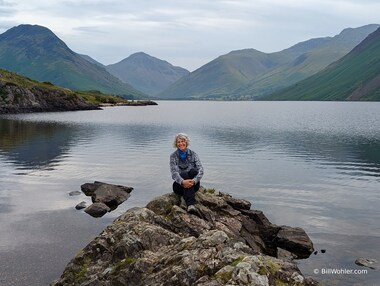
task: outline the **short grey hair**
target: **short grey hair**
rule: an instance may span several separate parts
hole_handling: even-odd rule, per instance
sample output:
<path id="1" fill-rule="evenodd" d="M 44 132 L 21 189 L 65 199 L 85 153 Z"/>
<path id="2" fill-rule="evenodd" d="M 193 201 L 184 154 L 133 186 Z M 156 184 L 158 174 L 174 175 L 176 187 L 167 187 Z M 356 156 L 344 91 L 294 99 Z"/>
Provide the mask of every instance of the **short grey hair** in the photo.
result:
<path id="1" fill-rule="evenodd" d="M 177 141 L 178 139 L 182 139 L 186 141 L 187 146 L 189 146 L 190 142 L 190 140 L 188 135 L 184 133 L 180 133 L 176 134 L 176 135 L 174 139 L 173 146 L 175 148 L 177 148 Z"/>

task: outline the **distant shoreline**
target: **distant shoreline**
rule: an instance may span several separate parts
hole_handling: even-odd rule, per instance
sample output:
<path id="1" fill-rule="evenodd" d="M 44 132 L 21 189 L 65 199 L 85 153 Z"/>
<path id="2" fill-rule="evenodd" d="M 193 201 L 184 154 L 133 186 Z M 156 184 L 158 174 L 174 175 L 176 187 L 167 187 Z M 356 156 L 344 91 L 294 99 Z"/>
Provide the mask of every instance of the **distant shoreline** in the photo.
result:
<path id="1" fill-rule="evenodd" d="M 99 107 L 105 107 L 122 106 L 140 106 L 155 105 L 159 105 L 155 102 L 150 100 L 131 100 L 126 102 L 112 103 L 101 103 L 100 102 Z"/>

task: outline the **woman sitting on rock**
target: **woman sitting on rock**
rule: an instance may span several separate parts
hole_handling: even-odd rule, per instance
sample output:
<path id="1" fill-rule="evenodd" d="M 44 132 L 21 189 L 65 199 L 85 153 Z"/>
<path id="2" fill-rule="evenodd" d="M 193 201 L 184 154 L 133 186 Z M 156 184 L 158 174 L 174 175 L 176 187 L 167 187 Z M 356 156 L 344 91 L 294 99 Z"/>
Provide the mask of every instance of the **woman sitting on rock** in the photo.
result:
<path id="1" fill-rule="evenodd" d="M 200 160 L 197 154 L 193 151 L 187 148 L 190 142 L 189 137 L 183 133 L 178 133 L 175 137 L 173 145 L 177 150 L 170 155 L 170 169 L 172 177 L 174 181 L 173 186 L 173 191 L 179 198 L 183 197 L 186 203 L 188 212 L 193 213 L 197 212 L 195 205 L 196 201 L 195 198 L 195 194 L 199 189 L 200 185 L 200 181 L 203 175 L 203 168 Z"/>

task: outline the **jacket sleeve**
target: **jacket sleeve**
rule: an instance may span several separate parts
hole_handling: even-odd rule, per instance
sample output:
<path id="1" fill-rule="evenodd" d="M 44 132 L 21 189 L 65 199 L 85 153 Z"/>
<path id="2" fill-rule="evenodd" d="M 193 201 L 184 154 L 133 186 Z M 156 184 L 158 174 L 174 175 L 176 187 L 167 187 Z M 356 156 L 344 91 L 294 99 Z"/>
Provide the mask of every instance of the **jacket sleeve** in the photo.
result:
<path id="1" fill-rule="evenodd" d="M 170 169 L 171 175 L 173 180 L 179 184 L 181 184 L 183 180 L 183 179 L 180 175 L 178 163 L 178 158 L 175 153 L 172 153 L 170 156 Z"/>
<path id="2" fill-rule="evenodd" d="M 193 179 L 196 185 L 200 181 L 203 176 L 204 172 L 204 170 L 198 155 L 193 151 L 194 160 L 195 166 L 198 171 L 198 172 L 197 176 Z"/>

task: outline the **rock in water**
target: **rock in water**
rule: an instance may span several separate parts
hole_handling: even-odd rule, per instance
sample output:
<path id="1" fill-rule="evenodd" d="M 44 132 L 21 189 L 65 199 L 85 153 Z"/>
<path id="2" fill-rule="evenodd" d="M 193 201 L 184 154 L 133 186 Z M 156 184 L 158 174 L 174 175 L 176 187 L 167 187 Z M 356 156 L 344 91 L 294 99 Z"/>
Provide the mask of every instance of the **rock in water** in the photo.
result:
<path id="1" fill-rule="evenodd" d="M 78 210 L 86 208 L 86 203 L 87 202 L 83 201 L 81 202 L 74 207 Z"/>
<path id="2" fill-rule="evenodd" d="M 233 198 L 227 194 L 201 189 L 196 194 L 198 215 L 190 214 L 176 204 L 178 200 L 174 194 L 168 194 L 155 198 L 145 208 L 132 208 L 118 218 L 90 243 L 67 265 L 61 278 L 51 284 L 55 286 L 66 285 L 202 285 L 317 285 L 315 281 L 302 275 L 292 257 L 308 257 L 313 251 L 312 243 L 303 229 L 272 225 L 262 212 L 248 209 L 251 203 Z M 277 255 L 287 259 L 278 259 Z"/>
<path id="3" fill-rule="evenodd" d="M 99 203 L 94 203 L 92 204 L 84 210 L 85 212 L 94 217 L 101 217 L 108 212 L 112 210 L 106 205 L 107 204 L 97 202 Z"/>
<path id="4" fill-rule="evenodd" d="M 83 194 L 79 191 L 71 191 L 73 192 L 69 192 L 69 196 L 77 196 Z"/>
<path id="5" fill-rule="evenodd" d="M 85 212 L 89 214 L 94 217 L 101 217 L 106 213 L 117 208 L 118 204 L 119 205 L 129 198 L 131 192 L 134 188 L 124 186 L 105 183 L 96 181 L 93 183 L 86 183 L 81 186 L 82 192 L 87 196 L 91 196 L 92 201 L 94 204 L 86 208 Z"/>
<path id="6" fill-rule="evenodd" d="M 368 268 L 380 270 L 380 265 L 377 260 L 368 258 L 359 258 L 355 260 L 355 264 L 359 265 L 360 266 L 368 267 Z"/>

